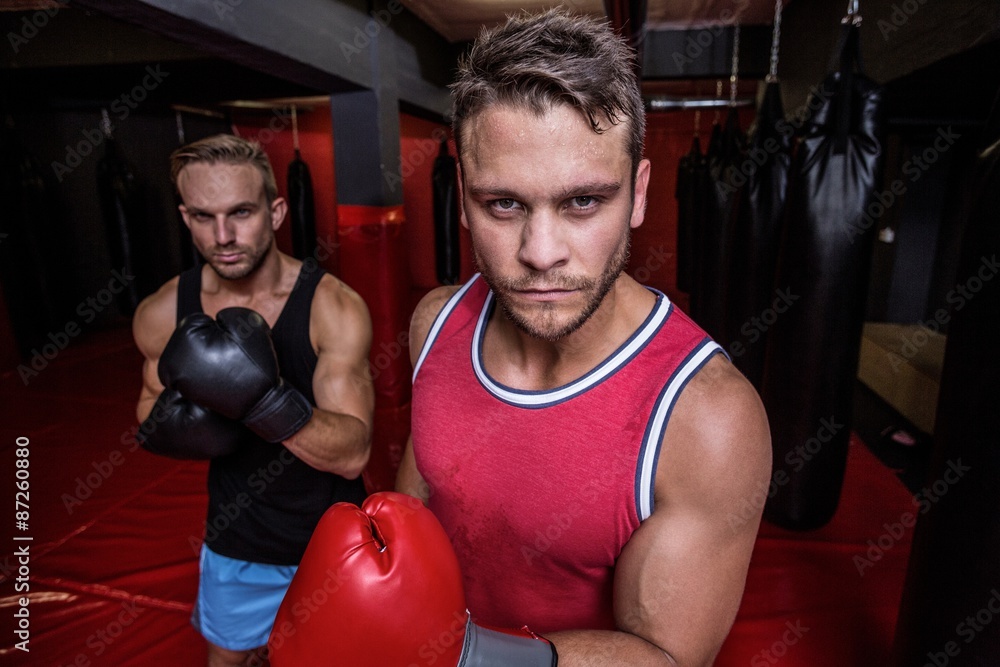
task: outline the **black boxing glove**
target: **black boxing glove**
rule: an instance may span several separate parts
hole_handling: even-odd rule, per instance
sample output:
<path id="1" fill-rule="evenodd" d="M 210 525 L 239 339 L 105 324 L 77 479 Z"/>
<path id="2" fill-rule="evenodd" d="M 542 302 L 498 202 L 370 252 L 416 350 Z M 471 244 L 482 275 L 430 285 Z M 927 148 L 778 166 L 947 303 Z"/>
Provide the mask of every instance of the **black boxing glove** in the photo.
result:
<path id="1" fill-rule="evenodd" d="M 158 397 L 149 415 L 140 426 L 136 438 L 142 447 L 152 453 L 176 459 L 211 459 L 227 455 L 236 451 L 246 431 L 239 423 L 187 400 L 177 390 L 166 388 Z"/>
<path id="2" fill-rule="evenodd" d="M 288 439 L 308 422 L 312 415 L 312 406 L 304 396 L 280 377 L 277 360 L 268 325 L 261 315 L 247 308 L 233 307 L 220 310 L 214 320 L 201 312 L 184 318 L 166 346 L 159 362 L 158 373 L 163 386 L 175 388 L 187 399 L 227 417 L 241 421 L 266 441 L 276 443 Z"/>

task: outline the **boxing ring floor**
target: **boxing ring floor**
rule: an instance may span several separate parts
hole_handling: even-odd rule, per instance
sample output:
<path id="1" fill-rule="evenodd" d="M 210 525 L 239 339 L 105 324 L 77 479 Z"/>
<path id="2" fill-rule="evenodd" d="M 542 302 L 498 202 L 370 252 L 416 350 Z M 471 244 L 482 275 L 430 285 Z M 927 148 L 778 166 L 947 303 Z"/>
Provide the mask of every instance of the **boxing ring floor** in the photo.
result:
<path id="1" fill-rule="evenodd" d="M 59 666 L 204 665 L 205 647 L 187 621 L 196 589 L 197 551 L 203 529 L 206 463 L 173 461 L 151 455 L 128 442 L 139 385 L 140 358 L 127 327 L 93 334 L 66 347 L 26 385 L 14 370 L 0 377 L 0 457 L 6 508 L 0 566 L 0 663 L 8 665 Z M 785 667 L 880 666 L 888 663 L 913 528 L 892 530 L 904 514 L 916 512 L 912 494 L 852 435 L 842 503 L 834 519 L 820 530 L 798 533 L 763 524 L 755 549 L 743 602 L 732 631 L 715 664 L 720 667 L 781 665 Z M 26 531 L 15 524 L 15 446 L 17 437 L 29 438 L 30 505 Z M 19 598 L 28 596 L 29 654 L 14 648 Z"/>

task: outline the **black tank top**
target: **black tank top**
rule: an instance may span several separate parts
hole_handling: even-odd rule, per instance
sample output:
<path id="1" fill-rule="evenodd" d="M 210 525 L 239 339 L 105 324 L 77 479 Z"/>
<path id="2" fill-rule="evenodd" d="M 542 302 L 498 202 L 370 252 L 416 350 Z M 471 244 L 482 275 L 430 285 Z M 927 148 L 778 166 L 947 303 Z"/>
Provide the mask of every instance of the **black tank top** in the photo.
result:
<path id="1" fill-rule="evenodd" d="M 281 565 L 298 565 L 317 522 L 329 506 L 342 500 L 360 505 L 366 496 L 362 479 L 349 480 L 337 475 L 316 470 L 299 459 L 281 444 L 268 443 L 247 429 L 245 442 L 234 454 L 212 460 L 209 465 L 208 484 L 209 501 L 204 544 L 220 555 L 247 561 Z M 272 337 L 283 379 L 301 391 L 315 406 L 312 381 L 317 359 L 309 338 L 310 309 L 316 288 L 325 272 L 314 264 L 303 265 L 294 287 L 272 330 Z M 194 267 L 179 275 L 177 321 L 189 314 L 203 312 L 201 301 L 201 267 Z"/>

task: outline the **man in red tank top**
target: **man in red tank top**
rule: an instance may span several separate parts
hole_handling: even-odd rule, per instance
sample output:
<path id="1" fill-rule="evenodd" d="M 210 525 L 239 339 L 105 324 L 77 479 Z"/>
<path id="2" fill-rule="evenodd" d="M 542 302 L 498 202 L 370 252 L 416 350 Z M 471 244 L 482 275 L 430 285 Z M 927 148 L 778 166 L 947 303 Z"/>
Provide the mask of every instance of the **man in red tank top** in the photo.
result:
<path id="1" fill-rule="evenodd" d="M 738 612 L 761 512 L 745 513 L 767 493 L 771 463 L 770 435 L 757 393 L 716 344 L 663 294 L 640 285 L 625 273 L 631 231 L 643 222 L 651 163 L 643 158 L 644 113 L 631 50 L 606 26 L 556 9 L 536 16 L 520 16 L 481 36 L 459 69 L 454 95 L 454 131 L 459 157 L 463 225 L 470 231 L 480 273 L 462 286 L 433 290 L 417 307 L 410 326 L 414 374 L 411 439 L 400 465 L 396 494 L 373 494 L 361 508 L 337 506 L 321 519 L 274 624 L 289 631 L 270 642 L 273 667 L 334 662 L 358 666 L 535 667 L 614 665 L 670 667 L 712 664 Z M 296 616 L 296 600 L 316 601 L 319 594 L 327 602 Z"/>
<path id="2" fill-rule="evenodd" d="M 772 459 L 766 415 L 754 390 L 712 341 L 662 294 L 641 286 L 625 273 L 631 230 L 642 224 L 651 164 L 643 158 L 644 113 L 630 49 L 605 26 L 555 10 L 535 17 L 517 17 L 480 37 L 461 66 L 454 86 L 454 133 L 459 153 L 462 223 L 470 231 L 479 274 L 464 286 L 437 288 L 419 304 L 410 326 L 414 371 L 413 434 L 400 468 L 397 489 L 422 499 L 440 520 L 456 550 L 472 619 L 508 628 L 529 625 L 555 645 L 560 665 L 710 665 L 734 622 L 761 516 L 745 516 L 746 499 L 759 500 L 766 492 Z"/>

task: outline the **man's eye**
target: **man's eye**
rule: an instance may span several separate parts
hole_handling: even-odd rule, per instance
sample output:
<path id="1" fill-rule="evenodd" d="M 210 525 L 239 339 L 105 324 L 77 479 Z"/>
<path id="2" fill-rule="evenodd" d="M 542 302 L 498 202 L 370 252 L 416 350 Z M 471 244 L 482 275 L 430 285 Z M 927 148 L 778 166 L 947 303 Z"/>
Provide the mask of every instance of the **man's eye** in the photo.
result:
<path id="1" fill-rule="evenodd" d="M 238 209 L 233 212 L 235 217 L 245 218 L 250 215 L 250 209 Z"/>
<path id="2" fill-rule="evenodd" d="M 593 196 L 579 196 L 573 198 L 572 203 L 577 208 L 589 208 L 597 204 L 597 198 Z"/>
<path id="3" fill-rule="evenodd" d="M 513 199 L 506 198 L 508 199 L 499 199 L 494 202 L 494 205 L 498 208 L 505 210 L 508 210 L 514 207 L 515 203 Z"/>

